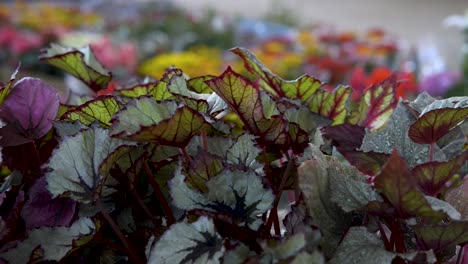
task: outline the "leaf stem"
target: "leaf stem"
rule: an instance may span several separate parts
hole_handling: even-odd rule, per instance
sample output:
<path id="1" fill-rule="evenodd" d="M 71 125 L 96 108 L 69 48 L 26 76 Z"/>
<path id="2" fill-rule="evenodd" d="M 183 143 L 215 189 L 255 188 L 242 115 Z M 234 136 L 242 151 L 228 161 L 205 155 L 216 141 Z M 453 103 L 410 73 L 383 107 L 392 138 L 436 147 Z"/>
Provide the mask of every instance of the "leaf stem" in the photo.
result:
<path id="1" fill-rule="evenodd" d="M 288 155 L 288 163 L 285 172 L 282 177 L 280 185 L 273 204 L 273 208 L 271 210 L 266 224 L 265 227 L 266 232 L 270 232 L 273 221 L 277 221 L 275 223 L 275 231 L 276 235 L 280 235 L 279 225 L 279 221 L 278 217 L 277 210 L 281 196 L 287 180 L 289 178 L 292 171 L 293 166 L 294 162 Z"/>
<path id="2" fill-rule="evenodd" d="M 436 143 L 431 143 L 429 146 L 429 162 L 433 161 L 434 151 L 434 144 Z"/>
<path id="3" fill-rule="evenodd" d="M 158 227 L 160 224 L 156 218 L 151 212 L 144 202 L 142 201 L 137 192 L 136 189 L 133 184 L 129 183 L 131 184 L 130 189 L 131 187 L 131 194 L 138 204 L 147 215 L 150 219 L 155 227 Z"/>
<path id="4" fill-rule="evenodd" d="M 167 222 L 168 226 L 170 226 L 175 223 L 175 218 L 173 214 L 172 210 L 169 205 L 167 200 L 161 190 L 159 185 L 156 181 L 154 176 L 151 171 L 146 161 L 143 164 L 144 169 L 148 175 L 148 179 L 150 184 L 155 192 L 157 197 L 161 203 L 162 208 L 167 218 Z"/>
<path id="5" fill-rule="evenodd" d="M 391 249 L 392 251 L 392 246 L 389 240 L 388 239 L 384 229 L 382 225 L 382 224 L 379 219 L 376 219 L 376 221 L 378 225 L 379 230 L 385 246 L 386 250 L 390 251 Z"/>
<path id="6" fill-rule="evenodd" d="M 135 263 L 144 263 L 140 261 L 127 240 L 116 223 L 113 220 L 103 206 L 99 197 L 97 197 L 96 202 L 96 204 L 99 209 L 101 213 L 110 225 L 114 232 L 118 237 L 121 241 L 124 246 L 128 251 L 130 259 Z"/>
<path id="7" fill-rule="evenodd" d="M 191 157 L 188 154 L 185 148 L 179 148 L 180 151 L 183 157 L 184 161 L 188 164 L 190 164 L 192 161 Z"/>

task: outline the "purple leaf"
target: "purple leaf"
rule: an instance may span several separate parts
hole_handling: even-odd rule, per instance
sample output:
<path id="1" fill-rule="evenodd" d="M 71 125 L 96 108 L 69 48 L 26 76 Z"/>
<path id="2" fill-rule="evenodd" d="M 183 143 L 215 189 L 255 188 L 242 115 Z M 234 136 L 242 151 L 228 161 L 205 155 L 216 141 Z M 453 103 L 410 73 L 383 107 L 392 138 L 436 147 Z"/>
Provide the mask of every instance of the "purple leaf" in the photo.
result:
<path id="1" fill-rule="evenodd" d="M 36 181 L 29 191 L 29 198 L 22 210 L 21 214 L 26 224 L 26 228 L 33 228 L 42 226 L 46 226 L 50 227 L 55 226 L 68 226 L 71 222 L 75 213 L 76 203 L 75 201 L 65 198 L 61 198 L 59 197 L 52 199 L 52 195 L 48 191 L 46 187 L 46 178 L 42 177 Z"/>
<path id="2" fill-rule="evenodd" d="M 55 118 L 57 114 L 59 106 L 59 99 L 57 91 L 39 79 L 31 78 L 22 78 L 15 86 L 7 98 L 0 107 L 0 114 L 2 121 L 7 124 L 0 129 L 0 146 L 15 146 L 27 143 L 44 136 L 52 127 L 52 122 Z"/>

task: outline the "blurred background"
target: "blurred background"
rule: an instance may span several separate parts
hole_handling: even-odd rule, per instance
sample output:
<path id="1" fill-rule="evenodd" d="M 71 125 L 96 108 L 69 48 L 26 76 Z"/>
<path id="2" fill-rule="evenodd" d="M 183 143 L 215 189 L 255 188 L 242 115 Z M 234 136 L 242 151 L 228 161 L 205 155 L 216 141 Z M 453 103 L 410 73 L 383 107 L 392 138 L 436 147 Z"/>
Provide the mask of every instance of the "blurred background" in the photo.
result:
<path id="1" fill-rule="evenodd" d="M 391 1 L 371 0 L 338 1 L 298 0 L 279 1 L 275 0 L 217 0 L 143 0 L 20 1 L 0 1 L 0 80 L 5 82 L 20 60 L 22 74 L 42 77 L 60 85 L 65 77 L 59 71 L 38 61 L 39 50 L 53 42 L 66 46 L 79 47 L 89 44 L 99 60 L 114 73 L 114 87 L 118 87 L 133 78 L 148 76 L 159 79 L 168 67 L 181 67 L 187 75 L 192 77 L 209 74 L 218 75 L 229 65 L 241 72 L 242 67 L 238 59 L 228 51 L 233 46 L 242 46 L 250 49 L 269 67 L 284 79 L 294 79 L 305 73 L 316 77 L 334 87 L 339 84 L 346 84 L 360 90 L 395 73 L 401 82 L 398 92 L 401 97 L 413 97 L 417 92 L 426 91 L 434 96 L 468 95 L 468 2 L 464 0 L 395 0 Z"/>

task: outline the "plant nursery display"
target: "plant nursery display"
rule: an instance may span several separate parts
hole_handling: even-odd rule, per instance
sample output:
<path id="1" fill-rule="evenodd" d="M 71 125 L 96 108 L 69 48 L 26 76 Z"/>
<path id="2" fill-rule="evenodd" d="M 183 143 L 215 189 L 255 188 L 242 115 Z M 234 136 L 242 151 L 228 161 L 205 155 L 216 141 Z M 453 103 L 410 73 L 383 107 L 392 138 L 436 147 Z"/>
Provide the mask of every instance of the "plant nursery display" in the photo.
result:
<path id="1" fill-rule="evenodd" d="M 353 98 L 352 88 L 341 84 L 333 88 L 308 74 L 293 80 L 286 80 L 273 73 L 250 51 L 244 48 L 230 49 L 243 63 L 243 69 L 237 71 L 228 66 L 220 75 L 187 76 L 180 68 L 169 68 L 159 79 L 148 78 L 123 85 L 112 85 L 112 74 L 96 58 L 91 48 L 71 48 L 53 44 L 41 52 L 40 60 L 64 71 L 79 80 L 86 89 L 80 94 L 70 90 L 66 97 L 41 79 L 29 77 L 18 78 L 19 67 L 0 88 L 0 145 L 1 149 L 0 226 L 0 263 L 273 263 L 466 263 L 468 259 L 468 225 L 467 136 L 468 96 L 435 99 L 423 92 L 411 101 L 398 95 L 399 77 L 394 74 L 359 91 L 360 96 Z"/>
<path id="2" fill-rule="evenodd" d="M 227 17 L 210 10 L 199 15 L 189 13 L 165 1 L 150 4 L 118 1 L 113 6 L 104 1 L 82 1 L 78 4 L 60 5 L 15 1 L 0 5 L 0 264 L 33 263 L 233 263 L 308 263 L 319 264 L 364 263 L 377 264 L 468 263 L 468 97 L 466 91 L 468 80 L 468 16 L 451 18 L 450 23 L 460 26 L 465 40 L 461 72 L 442 71 L 422 76 L 416 50 L 404 51 L 394 35 L 379 28 L 370 29 L 362 33 L 338 30 L 321 24 L 300 27 L 292 9 L 282 13 L 281 2 L 266 16 L 274 21 Z"/>

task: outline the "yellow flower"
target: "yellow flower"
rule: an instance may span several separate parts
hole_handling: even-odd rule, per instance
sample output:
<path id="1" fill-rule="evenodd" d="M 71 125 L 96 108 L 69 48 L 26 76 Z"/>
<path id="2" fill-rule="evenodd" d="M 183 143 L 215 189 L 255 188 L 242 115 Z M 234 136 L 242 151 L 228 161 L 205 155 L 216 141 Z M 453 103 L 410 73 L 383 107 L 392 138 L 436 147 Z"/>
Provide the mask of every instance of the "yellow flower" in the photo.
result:
<path id="1" fill-rule="evenodd" d="M 222 62 L 221 53 L 218 49 L 203 47 L 198 47 L 185 51 L 160 54 L 142 63 L 138 70 L 139 74 L 151 76 L 158 79 L 162 77 L 168 67 L 174 67 L 179 68 L 190 77 L 195 77 L 205 75 L 219 75 L 221 72 Z"/>

